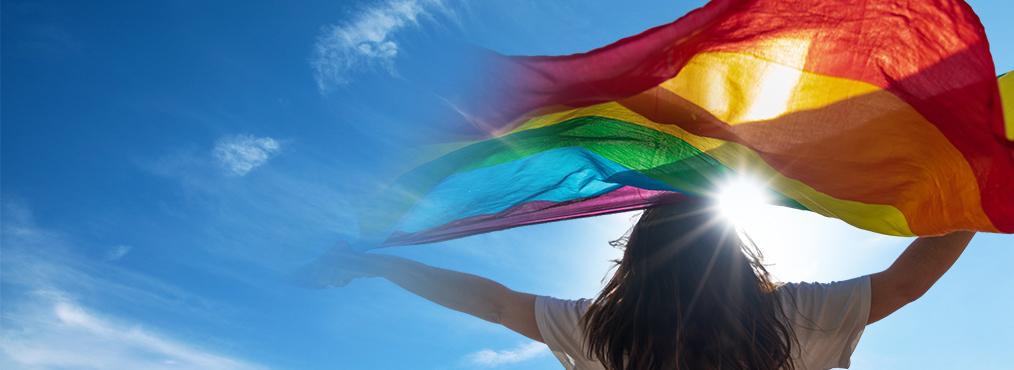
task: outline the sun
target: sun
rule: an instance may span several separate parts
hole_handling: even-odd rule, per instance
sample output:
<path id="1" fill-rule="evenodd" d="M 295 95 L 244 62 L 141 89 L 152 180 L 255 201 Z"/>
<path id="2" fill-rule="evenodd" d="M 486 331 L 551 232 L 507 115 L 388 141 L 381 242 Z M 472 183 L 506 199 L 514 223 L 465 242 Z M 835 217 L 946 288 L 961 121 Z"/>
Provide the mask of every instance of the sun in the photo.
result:
<path id="1" fill-rule="evenodd" d="M 731 179 L 721 186 L 717 194 L 718 209 L 721 216 L 741 227 L 763 219 L 766 207 L 773 199 L 768 189 L 752 177 L 738 176 Z"/>
<path id="2" fill-rule="evenodd" d="M 748 235 L 763 254 L 763 260 L 768 270 L 777 278 L 786 281 L 802 281 L 818 275 L 819 264 L 814 262 L 820 260 L 825 253 L 822 248 L 813 248 L 813 244 L 828 243 L 826 221 L 820 217 L 808 212 L 775 205 L 776 194 L 762 182 L 751 176 L 740 175 L 729 179 L 718 188 L 714 196 L 717 204 L 717 214 L 736 226 L 741 235 Z"/>

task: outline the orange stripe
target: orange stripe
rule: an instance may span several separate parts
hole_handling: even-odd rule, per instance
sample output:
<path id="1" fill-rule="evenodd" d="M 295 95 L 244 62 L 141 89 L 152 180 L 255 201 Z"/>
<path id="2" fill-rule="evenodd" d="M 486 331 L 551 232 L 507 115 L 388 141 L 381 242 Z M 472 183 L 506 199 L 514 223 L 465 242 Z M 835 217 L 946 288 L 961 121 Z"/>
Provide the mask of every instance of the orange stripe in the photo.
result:
<path id="1" fill-rule="evenodd" d="M 693 134 L 740 143 L 755 151 L 769 164 L 787 177 L 797 179 L 834 198 L 870 203 L 894 205 L 905 214 L 914 233 L 924 235 L 949 231 L 955 225 L 965 225 L 986 231 L 997 230 L 983 211 L 976 179 L 966 160 L 939 130 L 910 106 L 892 94 L 866 83 L 799 71 L 797 80 L 786 83 L 784 76 L 774 80 L 765 80 L 768 71 L 785 66 L 744 54 L 720 52 L 699 54 L 674 79 L 619 103 L 657 123 L 679 125 Z M 750 109 L 780 89 L 789 89 L 781 112 L 763 111 L 757 115 Z"/>

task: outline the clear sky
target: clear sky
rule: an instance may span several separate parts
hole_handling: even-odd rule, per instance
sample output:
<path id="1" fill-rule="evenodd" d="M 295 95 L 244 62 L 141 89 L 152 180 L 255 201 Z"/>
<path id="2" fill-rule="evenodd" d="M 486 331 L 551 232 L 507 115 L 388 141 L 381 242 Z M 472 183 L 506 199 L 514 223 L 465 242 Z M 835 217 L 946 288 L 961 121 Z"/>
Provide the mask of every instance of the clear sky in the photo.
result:
<path id="1" fill-rule="evenodd" d="M 322 252 L 355 229 L 355 199 L 398 162 L 398 127 L 424 127 L 449 109 L 419 76 L 454 65 L 441 55 L 442 46 L 462 41 L 510 54 L 562 54 L 590 49 L 669 21 L 700 5 L 700 1 L 508 1 L 418 0 L 263 2 L 45 2 L 6 0 L 2 3 L 2 177 L 2 282 L 0 286 L 0 368 L 9 369 L 209 369 L 560 369 L 545 347 L 495 325 L 435 305 L 377 279 L 358 281 L 344 289 L 308 291 L 285 284 L 279 275 Z M 853 357 L 853 369 L 999 369 L 1014 364 L 1014 236 L 978 235 L 956 266 L 923 298 L 868 328 Z M 521 291 L 571 298 L 594 296 L 618 251 L 606 245 L 630 226 L 630 213 L 514 229 L 437 244 L 384 250 L 440 266 L 484 275 Z M 875 272 L 888 265 L 910 240 L 862 232 L 832 219 L 768 206 L 744 221 L 782 281 L 830 281 Z M 999 73 L 1014 68 L 1014 30 L 1008 1 L 972 1 L 987 28 Z"/>

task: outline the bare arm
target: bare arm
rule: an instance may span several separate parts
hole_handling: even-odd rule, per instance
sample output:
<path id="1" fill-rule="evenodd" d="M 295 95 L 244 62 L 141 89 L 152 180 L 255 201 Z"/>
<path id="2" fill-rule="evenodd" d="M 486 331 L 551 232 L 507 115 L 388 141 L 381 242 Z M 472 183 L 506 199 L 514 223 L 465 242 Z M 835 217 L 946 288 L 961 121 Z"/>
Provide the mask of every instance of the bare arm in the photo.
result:
<path id="1" fill-rule="evenodd" d="M 534 311 L 535 296 L 514 291 L 497 282 L 474 275 L 429 266 L 418 262 L 395 256 L 355 252 L 340 246 L 314 262 L 309 269 L 317 287 L 341 286 L 358 277 L 382 277 L 419 296 L 448 308 L 475 316 L 484 320 L 500 324 L 533 340 L 542 341 L 536 322 Z"/>
<path id="2" fill-rule="evenodd" d="M 535 295 L 516 292 L 497 282 L 474 275 L 433 267 L 417 262 L 398 257 L 383 255 L 370 255 L 376 262 L 378 275 L 421 297 L 451 309 L 469 314 L 490 322 L 497 323 L 534 340 L 542 341 L 536 322 L 534 312 Z"/>
<path id="3" fill-rule="evenodd" d="M 866 323 L 870 324 L 880 320 L 923 295 L 953 264 L 965 249 L 975 233 L 962 231 L 935 237 L 921 237 L 914 241 L 896 260 L 890 267 L 881 272 L 871 275 L 871 302 L 870 315 Z"/>

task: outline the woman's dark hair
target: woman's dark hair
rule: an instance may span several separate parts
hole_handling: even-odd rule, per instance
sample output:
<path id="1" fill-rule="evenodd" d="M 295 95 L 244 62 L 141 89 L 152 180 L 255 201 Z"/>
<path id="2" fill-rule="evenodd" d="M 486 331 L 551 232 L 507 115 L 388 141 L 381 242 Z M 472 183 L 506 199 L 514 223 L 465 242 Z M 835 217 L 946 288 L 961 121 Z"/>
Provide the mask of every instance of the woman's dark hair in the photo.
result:
<path id="1" fill-rule="evenodd" d="M 614 274 L 582 318 L 588 354 L 611 370 L 642 369 L 793 369 L 790 356 L 795 340 L 769 276 L 751 242 L 744 241 L 734 227 L 717 217 L 706 201 L 686 201 L 671 205 L 657 206 L 646 210 L 634 227 Z"/>

